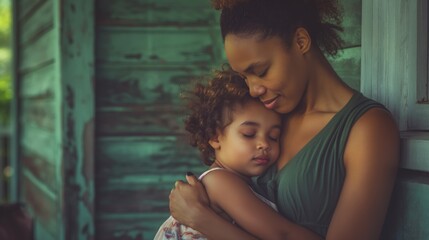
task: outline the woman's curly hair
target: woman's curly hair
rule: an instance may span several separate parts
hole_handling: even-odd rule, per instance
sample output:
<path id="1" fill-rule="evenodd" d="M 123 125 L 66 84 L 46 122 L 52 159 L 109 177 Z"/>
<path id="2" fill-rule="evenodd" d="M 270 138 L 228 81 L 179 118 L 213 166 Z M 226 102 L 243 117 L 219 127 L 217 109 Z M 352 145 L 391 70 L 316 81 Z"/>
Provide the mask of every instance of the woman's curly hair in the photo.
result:
<path id="1" fill-rule="evenodd" d="M 207 165 L 211 165 L 214 160 L 214 149 L 210 146 L 209 141 L 216 136 L 218 130 L 222 131 L 232 121 L 231 116 L 233 109 L 237 104 L 241 105 L 252 99 L 249 93 L 248 88 L 243 78 L 233 71 L 229 69 L 228 70 L 216 71 L 213 78 L 210 79 L 207 84 L 197 83 L 192 91 L 185 92 L 183 96 L 187 103 L 187 107 L 190 111 L 185 120 L 185 128 L 190 134 L 190 139 L 191 145 L 197 147 L 201 153 L 203 162 Z"/>
<path id="2" fill-rule="evenodd" d="M 290 46 L 295 32 L 297 28 L 302 27 L 308 31 L 314 43 L 324 52 L 330 56 L 335 56 L 345 43 L 339 35 L 343 30 L 341 25 L 343 17 L 343 10 L 337 0 L 212 0 L 213 7 L 221 12 L 220 22 L 223 39 L 229 33 L 241 35 L 248 35 L 259 34 L 263 39 L 272 36 L 279 36 L 284 40 L 287 46 Z"/>

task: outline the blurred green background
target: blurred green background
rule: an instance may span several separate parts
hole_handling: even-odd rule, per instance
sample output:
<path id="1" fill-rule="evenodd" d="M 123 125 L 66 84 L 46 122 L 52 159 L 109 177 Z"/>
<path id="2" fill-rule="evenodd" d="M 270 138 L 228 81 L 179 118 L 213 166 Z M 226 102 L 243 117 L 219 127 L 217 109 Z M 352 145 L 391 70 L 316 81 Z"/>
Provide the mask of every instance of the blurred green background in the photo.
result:
<path id="1" fill-rule="evenodd" d="M 12 98 L 11 81 L 11 73 L 10 69 L 11 61 L 10 39 L 11 35 L 11 17 L 10 4 L 9 0 L 0 0 L 0 126 L 4 126 L 7 125 L 9 120 L 10 102 Z"/>

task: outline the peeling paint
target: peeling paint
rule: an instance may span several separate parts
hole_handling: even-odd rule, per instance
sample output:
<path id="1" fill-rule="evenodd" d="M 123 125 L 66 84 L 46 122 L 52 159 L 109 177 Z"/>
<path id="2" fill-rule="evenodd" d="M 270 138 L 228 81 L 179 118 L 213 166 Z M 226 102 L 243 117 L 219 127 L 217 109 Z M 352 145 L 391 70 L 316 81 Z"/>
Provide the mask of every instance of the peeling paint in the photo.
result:
<path id="1" fill-rule="evenodd" d="M 67 107 L 65 110 L 65 116 L 66 136 L 64 140 L 63 158 L 64 164 L 64 190 L 67 195 L 65 197 L 64 208 L 65 216 L 68 216 L 65 220 L 67 227 L 65 233 L 67 239 L 77 239 L 78 234 L 74 229 L 78 229 L 79 211 L 77 204 L 79 201 L 80 186 L 76 182 L 76 172 L 78 159 L 77 152 L 77 148 L 75 140 L 75 125 L 73 112 L 75 104 L 75 97 L 73 89 L 70 85 L 66 85 L 66 96 L 65 96 Z"/>
<path id="2" fill-rule="evenodd" d="M 84 150 L 84 157 L 83 162 L 84 162 L 83 166 L 82 173 L 85 178 L 86 184 L 89 184 L 94 178 L 94 166 L 93 162 L 94 162 L 93 158 L 94 158 L 93 154 L 94 150 L 94 143 L 93 139 L 94 131 L 94 119 L 89 120 L 85 125 L 83 136 L 83 142 L 82 140 L 83 145 L 82 147 Z"/>

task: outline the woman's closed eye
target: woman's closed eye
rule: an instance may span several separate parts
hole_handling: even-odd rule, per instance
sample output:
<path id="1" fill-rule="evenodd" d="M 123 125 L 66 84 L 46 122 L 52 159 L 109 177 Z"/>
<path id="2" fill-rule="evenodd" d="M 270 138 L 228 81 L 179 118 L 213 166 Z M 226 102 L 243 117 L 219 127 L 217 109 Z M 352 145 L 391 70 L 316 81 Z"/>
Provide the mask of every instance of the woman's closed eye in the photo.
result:
<path id="1" fill-rule="evenodd" d="M 262 77 L 266 76 L 267 73 L 269 69 L 268 67 L 266 68 L 261 72 L 256 75 L 260 78 L 264 78 Z"/>

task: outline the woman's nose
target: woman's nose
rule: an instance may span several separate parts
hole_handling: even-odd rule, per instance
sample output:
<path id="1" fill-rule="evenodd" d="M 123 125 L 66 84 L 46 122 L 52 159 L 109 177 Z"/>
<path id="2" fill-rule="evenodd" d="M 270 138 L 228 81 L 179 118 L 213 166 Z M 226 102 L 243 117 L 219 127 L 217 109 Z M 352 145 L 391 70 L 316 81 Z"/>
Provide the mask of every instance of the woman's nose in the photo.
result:
<path id="1" fill-rule="evenodd" d="M 264 94 L 266 90 L 266 88 L 260 84 L 254 82 L 256 81 L 253 80 L 249 80 L 248 83 L 249 91 L 251 96 L 254 97 L 258 97 Z"/>

